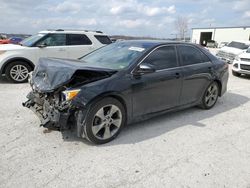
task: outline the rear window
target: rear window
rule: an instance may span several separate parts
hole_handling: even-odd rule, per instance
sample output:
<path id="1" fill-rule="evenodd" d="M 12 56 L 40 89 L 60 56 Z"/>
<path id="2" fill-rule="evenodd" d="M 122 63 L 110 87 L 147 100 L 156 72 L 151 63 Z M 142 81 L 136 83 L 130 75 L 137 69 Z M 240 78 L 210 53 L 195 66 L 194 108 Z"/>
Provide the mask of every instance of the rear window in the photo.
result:
<path id="1" fill-rule="evenodd" d="M 108 36 L 100 35 L 95 35 L 95 37 L 100 43 L 105 44 L 111 44 L 112 42 Z"/>
<path id="2" fill-rule="evenodd" d="M 178 49 L 179 47 L 179 52 L 181 56 L 182 61 L 182 65 L 185 66 L 195 64 L 208 62 L 210 61 L 208 57 L 199 50 L 193 47 L 189 46 L 179 46 Z"/>
<path id="3" fill-rule="evenodd" d="M 92 43 L 91 41 L 86 35 L 82 34 L 67 34 L 67 45 L 91 45 Z"/>

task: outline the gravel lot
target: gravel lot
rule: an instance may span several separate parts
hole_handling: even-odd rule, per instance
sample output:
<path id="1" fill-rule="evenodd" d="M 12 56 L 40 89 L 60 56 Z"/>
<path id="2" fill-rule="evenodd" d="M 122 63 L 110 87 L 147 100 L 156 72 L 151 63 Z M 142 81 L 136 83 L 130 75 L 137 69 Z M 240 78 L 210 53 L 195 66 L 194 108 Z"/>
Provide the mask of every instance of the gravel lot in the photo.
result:
<path id="1" fill-rule="evenodd" d="M 250 100 L 250 77 L 238 78 L 230 75 L 227 93 L 220 99 L 215 107 L 209 111 L 193 108 L 174 113 L 167 114 L 150 120 L 125 127 L 118 138 L 110 143 L 100 146 L 91 145 L 81 139 L 76 138 L 71 132 L 62 133 L 55 131 L 48 133 L 44 133 L 44 128 L 39 127 L 39 121 L 31 111 L 22 107 L 21 103 L 30 89 L 27 83 L 16 85 L 7 83 L 4 79 L 0 83 L 0 187 L 22 187 L 26 188 L 43 187 L 133 187 L 243 187 L 250 187 Z"/>

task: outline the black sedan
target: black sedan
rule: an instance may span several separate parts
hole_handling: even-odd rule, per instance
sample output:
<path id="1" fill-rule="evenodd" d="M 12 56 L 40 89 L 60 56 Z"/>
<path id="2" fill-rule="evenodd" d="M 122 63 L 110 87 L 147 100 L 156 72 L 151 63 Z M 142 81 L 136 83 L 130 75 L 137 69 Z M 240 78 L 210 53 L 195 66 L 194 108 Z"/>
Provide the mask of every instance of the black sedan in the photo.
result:
<path id="1" fill-rule="evenodd" d="M 72 129 L 76 130 L 77 136 L 86 138 L 90 141 L 97 144 L 102 144 L 113 140 L 119 133 L 124 125 L 170 111 L 177 110 L 193 106 L 199 106 L 205 109 L 209 109 L 214 106 L 219 96 L 221 96 L 227 91 L 228 71 L 228 65 L 211 54 L 205 49 L 194 44 L 184 43 L 177 43 L 162 41 L 140 41 L 124 41 L 111 44 L 95 51 L 77 60 L 45 58 L 41 59 L 38 65 L 35 69 L 30 80 L 32 91 L 27 95 L 28 101 L 22 104 L 31 109 L 37 114 L 41 121 L 41 125 L 47 128 L 61 130 Z"/>

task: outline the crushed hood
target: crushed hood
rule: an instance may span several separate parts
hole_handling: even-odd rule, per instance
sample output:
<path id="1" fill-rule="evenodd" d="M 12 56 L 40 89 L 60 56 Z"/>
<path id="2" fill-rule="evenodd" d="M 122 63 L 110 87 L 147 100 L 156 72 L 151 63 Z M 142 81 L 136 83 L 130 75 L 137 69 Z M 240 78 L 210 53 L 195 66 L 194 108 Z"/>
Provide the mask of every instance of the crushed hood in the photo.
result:
<path id="1" fill-rule="evenodd" d="M 34 89 L 40 92 L 51 92 L 55 90 L 64 85 L 72 83 L 74 85 L 81 83 L 87 83 L 105 78 L 109 77 L 117 71 L 106 69 L 91 67 L 84 66 L 84 62 L 76 60 L 61 59 L 51 58 L 40 58 L 39 62 L 32 74 L 31 83 Z"/>

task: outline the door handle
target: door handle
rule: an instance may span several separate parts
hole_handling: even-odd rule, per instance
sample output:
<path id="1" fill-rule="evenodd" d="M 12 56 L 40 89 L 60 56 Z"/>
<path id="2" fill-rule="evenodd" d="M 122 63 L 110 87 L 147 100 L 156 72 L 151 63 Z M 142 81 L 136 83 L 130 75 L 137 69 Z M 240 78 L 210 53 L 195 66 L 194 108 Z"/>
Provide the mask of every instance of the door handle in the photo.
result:
<path id="1" fill-rule="evenodd" d="M 175 76 L 178 80 L 180 77 L 180 73 L 175 73 Z"/>
<path id="2" fill-rule="evenodd" d="M 61 48 L 60 47 L 59 51 L 67 51 L 65 49 Z"/>
<path id="3" fill-rule="evenodd" d="M 213 72 L 214 74 L 214 68 L 212 67 L 208 67 L 208 72 L 212 74 Z"/>

